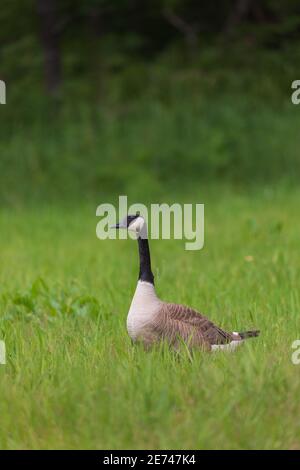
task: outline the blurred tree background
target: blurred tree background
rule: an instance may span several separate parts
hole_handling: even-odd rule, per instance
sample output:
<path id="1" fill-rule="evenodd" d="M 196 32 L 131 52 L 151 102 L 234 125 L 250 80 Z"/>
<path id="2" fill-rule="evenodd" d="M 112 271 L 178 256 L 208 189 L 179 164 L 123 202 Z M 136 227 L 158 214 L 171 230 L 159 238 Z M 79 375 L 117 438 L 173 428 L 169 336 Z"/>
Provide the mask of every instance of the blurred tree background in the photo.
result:
<path id="1" fill-rule="evenodd" d="M 291 82 L 297 78 L 300 58 L 300 3 L 295 0 L 230 0 L 203 2 L 192 0 L 60 0 L 2 0 L 0 15 L 0 78 L 7 84 L 7 105 L 1 106 L 0 151 L 0 196 L 2 205 L 21 205 L 28 202 L 83 200 L 109 193 L 131 191 L 136 195 L 157 195 L 177 191 L 179 177 L 182 188 L 192 188 L 191 183 L 223 183 L 238 187 L 261 183 L 270 184 L 282 180 L 296 184 L 300 168 L 297 144 L 300 120 L 299 109 L 291 104 Z"/>

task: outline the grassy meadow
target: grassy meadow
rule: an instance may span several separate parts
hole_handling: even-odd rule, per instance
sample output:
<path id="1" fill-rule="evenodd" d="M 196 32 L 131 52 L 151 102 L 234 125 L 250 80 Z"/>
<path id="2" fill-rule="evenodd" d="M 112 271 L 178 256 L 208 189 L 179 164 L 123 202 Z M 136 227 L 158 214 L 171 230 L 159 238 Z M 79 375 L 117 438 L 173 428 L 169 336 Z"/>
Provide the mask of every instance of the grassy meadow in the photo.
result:
<path id="1" fill-rule="evenodd" d="M 202 2 L 192 0 L 122 1 L 96 0 L 84 2 L 44 0 L 22 2 L 4 0 L 0 12 L 0 341 L 6 344 L 6 365 L 0 364 L 0 449 L 300 449 L 300 366 L 292 364 L 292 343 L 300 337 L 300 217 L 300 104 L 299 70 L 300 56 L 300 5 L 298 0 Z M 177 354 L 162 343 L 148 352 L 131 342 L 126 330 L 126 318 L 138 277 L 138 253 L 135 240 L 101 240 L 96 238 L 96 208 L 103 203 L 117 204 L 120 195 L 128 195 L 128 204 L 201 203 L 205 205 L 205 247 L 200 251 L 185 251 L 185 240 L 150 240 L 152 263 L 158 295 L 164 300 L 192 306 L 228 331 L 261 330 L 260 337 L 246 341 L 236 352 L 192 353 L 184 347 Z"/>
<path id="2" fill-rule="evenodd" d="M 220 325 L 230 330 L 261 329 L 261 336 L 248 342 L 235 353 L 193 354 L 184 351 L 178 356 L 162 345 L 147 353 L 130 342 L 125 327 L 126 316 L 137 279 L 138 260 L 136 243 L 132 240 L 97 240 L 95 210 L 99 200 L 64 207 L 51 203 L 11 209 L 3 207 L 0 213 L 1 232 L 0 277 L 1 294 L 0 333 L 7 346 L 7 364 L 0 367 L 0 445 L 1 449 L 80 448 L 212 449 L 243 448 L 299 449 L 300 445 L 299 368 L 291 363 L 291 342 L 300 337 L 299 301 L 299 188 L 282 183 L 241 189 L 231 186 L 197 184 L 189 195 L 178 190 L 177 201 L 204 202 L 206 213 L 204 250 L 196 252 L 185 251 L 183 240 L 155 240 L 151 242 L 153 265 L 158 293 L 165 299 L 194 306 Z"/>
<path id="3" fill-rule="evenodd" d="M 81 99 L 67 97 L 57 108 L 37 93 L 26 94 L 26 79 L 10 89 L 8 104 L 1 107 L 0 146 L 0 215 L 1 237 L 0 264 L 0 340 L 6 341 L 7 365 L 0 365 L 0 449 L 82 448 L 87 449 L 228 449 L 300 449 L 299 367 L 291 363 L 291 343 L 300 337 L 299 171 L 299 109 L 290 103 L 290 79 L 295 78 L 295 62 L 281 62 L 269 53 L 273 68 L 263 60 L 252 69 L 250 57 L 247 69 L 236 75 L 239 62 L 228 69 L 205 67 L 172 72 L 171 64 L 129 69 L 128 76 L 113 76 L 109 86 L 93 104 L 78 83 L 73 84 Z M 129 240 L 97 240 L 96 235 L 96 207 L 103 202 L 117 203 L 119 195 L 128 195 L 128 203 L 205 203 L 205 245 L 202 251 L 186 251 L 182 240 L 151 240 L 152 261 L 158 293 L 163 299 L 193 306 L 224 328 L 232 331 L 261 329 L 261 337 L 246 342 L 235 354 L 190 352 L 183 350 L 177 356 L 162 344 L 148 353 L 130 342 L 126 329 L 126 317 L 137 280 L 138 258 L 136 242 Z"/>

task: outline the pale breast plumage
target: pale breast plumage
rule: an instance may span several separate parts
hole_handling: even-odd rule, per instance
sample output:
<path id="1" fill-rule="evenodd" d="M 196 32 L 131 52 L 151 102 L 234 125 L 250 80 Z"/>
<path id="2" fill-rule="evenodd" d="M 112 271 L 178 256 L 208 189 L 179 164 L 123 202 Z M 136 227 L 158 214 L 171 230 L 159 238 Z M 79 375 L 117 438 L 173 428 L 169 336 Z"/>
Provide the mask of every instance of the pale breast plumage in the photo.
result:
<path id="1" fill-rule="evenodd" d="M 127 329 L 130 337 L 134 340 L 140 338 L 142 339 L 147 329 L 148 332 L 149 327 L 160 310 L 162 302 L 157 298 L 153 284 L 147 282 L 139 281 L 127 316 Z"/>

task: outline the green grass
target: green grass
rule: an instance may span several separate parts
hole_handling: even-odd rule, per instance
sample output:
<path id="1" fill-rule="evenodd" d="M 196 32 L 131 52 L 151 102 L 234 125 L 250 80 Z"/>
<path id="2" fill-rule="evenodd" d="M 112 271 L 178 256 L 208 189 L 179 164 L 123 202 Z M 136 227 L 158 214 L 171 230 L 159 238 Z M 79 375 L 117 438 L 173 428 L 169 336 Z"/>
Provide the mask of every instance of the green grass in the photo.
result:
<path id="1" fill-rule="evenodd" d="M 148 65 L 134 62 L 115 72 L 101 68 L 101 81 L 71 77 L 65 69 L 65 94 L 58 110 L 42 95 L 39 77 L 32 74 L 34 63 L 26 73 L 16 73 L 8 65 L 8 105 L 1 106 L 0 147 L 0 339 L 7 341 L 7 365 L 0 367 L 0 448 L 300 448 L 299 368 L 291 364 L 292 342 L 300 336 L 299 174 L 300 162 L 297 141 L 299 133 L 299 107 L 290 104 L 291 83 L 295 78 L 298 51 L 288 48 L 261 55 L 244 53 L 207 50 L 192 66 L 177 60 L 176 51 Z M 119 194 L 128 194 L 130 203 L 184 202 L 205 202 L 205 248 L 198 252 L 184 251 L 184 241 L 153 240 L 151 246 L 157 289 L 163 299 L 194 306 L 222 327 L 231 331 L 260 328 L 261 336 L 246 343 L 234 354 L 173 353 L 162 345 L 147 353 L 130 342 L 126 330 L 126 317 L 137 279 L 138 264 L 136 244 L 130 240 L 96 240 L 96 206 L 103 202 L 116 203 Z"/>
<path id="2" fill-rule="evenodd" d="M 8 365 L 0 366 L 0 448 L 160 448 L 252 448 L 299 448 L 300 368 L 291 364 L 291 342 L 300 337 L 299 273 L 300 269 L 299 238 L 299 189 L 281 187 L 259 187 L 245 191 L 216 187 L 193 188 L 193 201 L 206 203 L 206 238 L 204 250 L 197 252 L 185 252 L 183 241 L 152 241 L 151 246 L 157 289 L 162 298 L 194 306 L 223 327 L 232 330 L 259 328 L 262 336 L 248 342 L 234 354 L 181 353 L 178 357 L 163 346 L 146 353 L 142 348 L 131 344 L 125 328 L 126 317 L 137 278 L 137 247 L 132 240 L 98 241 L 95 235 L 96 222 L 95 209 L 99 201 L 76 208 L 50 206 L 12 211 L 3 208 L 0 213 L 1 236 L 0 271 L 0 339 L 6 340 Z M 187 196 L 177 194 L 176 202 L 184 201 Z"/>

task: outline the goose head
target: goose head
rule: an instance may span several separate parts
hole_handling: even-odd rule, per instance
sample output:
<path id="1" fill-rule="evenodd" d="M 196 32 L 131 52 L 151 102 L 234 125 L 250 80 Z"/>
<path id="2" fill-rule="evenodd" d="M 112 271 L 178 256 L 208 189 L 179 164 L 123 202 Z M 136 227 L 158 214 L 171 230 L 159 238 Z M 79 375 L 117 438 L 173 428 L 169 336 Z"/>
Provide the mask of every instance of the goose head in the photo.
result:
<path id="1" fill-rule="evenodd" d="M 139 235 L 142 239 L 145 233 L 147 233 L 146 224 L 145 219 L 141 216 L 139 212 L 138 212 L 134 215 L 127 215 L 122 221 L 118 223 L 114 226 L 111 228 L 120 229 L 126 229 L 131 232 L 134 232 L 138 237 Z"/>

